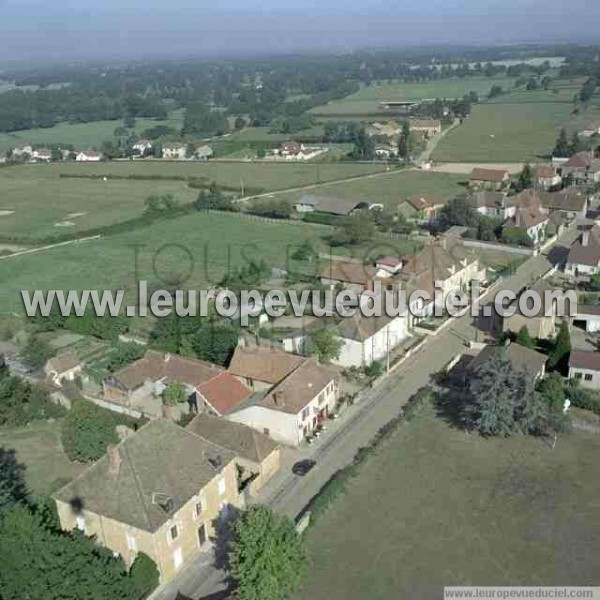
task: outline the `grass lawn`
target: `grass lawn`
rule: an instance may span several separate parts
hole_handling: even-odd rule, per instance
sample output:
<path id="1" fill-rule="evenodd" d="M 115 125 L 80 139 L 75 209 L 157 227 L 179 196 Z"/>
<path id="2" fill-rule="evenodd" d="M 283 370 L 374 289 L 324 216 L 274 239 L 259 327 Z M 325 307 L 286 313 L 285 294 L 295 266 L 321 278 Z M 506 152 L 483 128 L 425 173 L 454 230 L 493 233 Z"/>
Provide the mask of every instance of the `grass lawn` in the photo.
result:
<path id="1" fill-rule="evenodd" d="M 46 178 L 43 169 L 32 166 L 0 169 L 0 211 L 14 211 L 0 217 L 0 235 L 13 236 L 34 241 L 49 236 L 65 233 L 83 233 L 87 230 L 140 216 L 145 209 L 144 201 L 152 194 L 172 194 L 182 203 L 191 202 L 197 195 L 197 190 L 189 189 L 184 181 L 141 181 L 70 179 Z"/>
<path id="2" fill-rule="evenodd" d="M 299 131 L 293 134 L 277 133 L 271 133 L 269 127 L 248 127 L 238 132 L 237 131 L 217 139 L 240 142 L 275 142 L 273 143 L 283 142 L 291 139 L 313 137 L 317 138 L 323 135 L 324 131 L 323 125 L 317 124 L 310 128 Z"/>
<path id="3" fill-rule="evenodd" d="M 99 148 L 102 142 L 113 139 L 113 130 L 122 125 L 122 120 L 112 120 L 108 121 L 96 121 L 88 123 L 61 123 L 51 128 L 30 129 L 8 133 L 0 133 L 0 151 L 1 155 L 18 144 L 29 144 L 40 147 L 53 145 L 70 144 L 79 149 Z M 183 122 L 183 111 L 174 111 L 167 120 L 161 120 L 140 118 L 136 119 L 135 130 L 140 136 L 144 130 L 157 125 L 164 125 L 180 130 Z"/>
<path id="4" fill-rule="evenodd" d="M 51 249 L 40 253 L 15 257 L 0 261 L 0 304 L 2 312 L 21 311 L 20 289 L 115 289 L 136 290 L 136 247 L 137 251 L 137 277 L 153 283 L 172 281 L 176 276 L 188 286 L 199 289 L 216 285 L 227 271 L 251 260 L 263 259 L 273 266 L 285 267 L 287 256 L 293 253 L 297 245 L 310 238 L 318 249 L 324 251 L 328 248 L 323 238 L 331 231 L 329 227 L 305 224 L 273 223 L 233 214 L 215 214 L 195 213 L 189 215 L 159 222 L 125 233 L 108 236 L 98 240 Z M 400 255 L 413 246 L 407 242 L 387 240 L 387 247 L 392 243 L 397 245 Z M 336 254 L 345 252 L 343 248 L 336 248 Z"/>
<path id="5" fill-rule="evenodd" d="M 578 86 L 557 86 L 556 91 L 517 91 L 501 96 L 490 102 L 474 106 L 470 118 L 447 134 L 439 143 L 433 153 L 433 159 L 438 161 L 461 162 L 509 162 L 534 161 L 550 155 L 561 127 L 566 127 L 569 132 L 577 131 L 600 119 L 600 108 L 592 103 L 588 109 L 580 114 L 572 114 L 573 109 L 572 98 Z"/>
<path id="6" fill-rule="evenodd" d="M 0 169 L 0 235 L 13 236 L 33 241 L 65 232 L 82 234 L 87 230 L 140 216 L 145 209 L 144 202 L 152 194 L 173 194 L 180 203 L 191 202 L 199 192 L 187 187 L 187 182 L 179 180 L 108 180 L 77 178 L 59 178 L 60 173 L 127 176 L 132 174 L 144 176 L 203 177 L 230 186 L 242 186 L 257 189 L 278 189 L 348 177 L 384 170 L 383 165 L 337 164 L 321 164 L 317 166 L 305 164 L 225 163 L 131 162 L 127 161 L 90 165 L 69 163 L 63 164 L 17 166 Z"/>
<path id="7" fill-rule="evenodd" d="M 577 434 L 560 438 L 554 451 L 537 439 L 526 437 L 488 440 L 452 429 L 427 407 L 413 422 L 405 424 L 350 485 L 347 495 L 339 499 L 306 535 L 311 565 L 305 588 L 296 598 L 342 600 L 405 598 L 434 600 L 441 597 L 440 585 L 596 585 L 598 580 L 597 557 L 600 546 L 600 485 L 600 436 Z"/>
<path id="8" fill-rule="evenodd" d="M 506 89 L 512 87 L 514 79 L 502 77 L 496 78 L 473 78 L 449 79 L 419 83 L 400 83 L 376 82 L 369 86 L 363 86 L 358 92 L 346 97 L 315 108 L 312 112 L 318 116 L 330 117 L 335 116 L 339 117 L 367 115 L 371 113 L 384 112 L 380 105 L 381 101 L 406 101 L 441 98 L 459 98 L 468 92 L 473 91 L 483 96 L 487 94 L 493 85 L 499 85 Z"/>
<path id="9" fill-rule="evenodd" d="M 367 201 L 374 203 L 381 203 L 392 210 L 396 209 L 401 198 L 417 194 L 429 194 L 436 195 L 443 199 L 449 198 L 465 191 L 464 187 L 459 184 L 466 179 L 464 175 L 425 172 L 414 170 L 396 171 L 376 177 L 343 183 L 339 183 L 315 187 L 310 190 L 278 194 L 274 197 L 287 199 L 291 202 L 295 202 L 306 193 L 321 195 L 327 195 Z"/>
<path id="10" fill-rule="evenodd" d="M 26 465 L 26 479 L 29 490 L 35 494 L 50 494 L 80 473 L 86 467 L 77 463 L 72 463 L 63 452 L 60 440 L 61 421 L 37 421 L 25 427 L 15 428 L 0 428 L 0 446 L 7 449 L 12 448 L 16 450 L 17 460 Z"/>

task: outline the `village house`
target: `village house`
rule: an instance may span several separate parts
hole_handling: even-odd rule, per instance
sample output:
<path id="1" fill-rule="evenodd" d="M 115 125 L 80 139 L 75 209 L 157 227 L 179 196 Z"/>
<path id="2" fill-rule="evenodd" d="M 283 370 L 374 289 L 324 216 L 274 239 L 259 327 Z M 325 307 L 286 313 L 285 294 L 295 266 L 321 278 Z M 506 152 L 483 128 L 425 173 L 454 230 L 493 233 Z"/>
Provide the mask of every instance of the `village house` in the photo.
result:
<path id="1" fill-rule="evenodd" d="M 579 382 L 582 387 L 593 389 L 600 389 L 600 352 L 576 350 L 572 350 L 569 357 L 569 378 Z"/>
<path id="2" fill-rule="evenodd" d="M 232 452 L 236 455 L 241 489 L 247 490 L 250 495 L 255 495 L 271 477 L 278 472 L 281 462 L 281 453 L 279 445 L 268 436 L 245 425 L 219 418 L 206 414 L 199 414 L 187 425 L 187 429 L 193 433 L 211 442 Z"/>
<path id="3" fill-rule="evenodd" d="M 279 149 L 274 151 L 275 156 L 289 161 L 296 160 L 310 160 L 316 157 L 320 154 L 327 150 L 326 148 L 314 146 L 309 146 L 292 141 L 288 141 L 283 143 Z"/>
<path id="4" fill-rule="evenodd" d="M 34 149 L 31 156 L 33 160 L 40 162 L 50 162 L 52 158 L 52 154 L 51 150 L 47 149 Z"/>
<path id="5" fill-rule="evenodd" d="M 354 316 L 341 319 L 334 331 L 342 343 L 339 357 L 333 360 L 334 363 L 346 367 L 361 367 L 386 358 L 391 351 L 409 337 L 408 328 L 408 320 L 405 315 L 390 317 L 384 313 L 381 317 L 366 317 L 358 310 Z"/>
<path id="6" fill-rule="evenodd" d="M 222 416 L 227 414 L 233 410 L 253 393 L 252 390 L 247 387 L 235 376 L 230 372 L 224 372 L 196 387 L 196 393 L 199 407 L 201 406 L 206 410 L 211 413 L 218 416 Z"/>
<path id="7" fill-rule="evenodd" d="M 599 135 L 600 137 L 600 125 L 596 125 L 591 128 L 579 131 L 578 136 L 587 138 L 591 137 L 595 135 Z"/>
<path id="8" fill-rule="evenodd" d="M 577 314 L 573 316 L 572 322 L 574 327 L 579 327 L 590 333 L 600 331 L 600 305 L 584 304 L 578 302 L 577 307 Z"/>
<path id="9" fill-rule="evenodd" d="M 149 140 L 145 139 L 139 139 L 132 147 L 132 149 L 137 151 L 140 155 L 143 155 L 148 151 L 152 149 L 152 144 Z"/>
<path id="10" fill-rule="evenodd" d="M 213 153 L 213 148 L 209 145 L 204 145 L 197 147 L 194 153 L 195 158 L 199 160 L 207 160 L 212 157 Z"/>
<path id="11" fill-rule="evenodd" d="M 304 359 L 268 346 L 249 346 L 237 345 L 228 367 L 228 372 L 236 377 L 248 388 L 253 391 L 265 391 L 281 381 L 301 364 Z"/>
<path id="12" fill-rule="evenodd" d="M 15 158 L 19 158 L 27 156 L 31 157 L 33 153 L 33 149 L 31 145 L 27 144 L 17 144 L 12 150 L 12 156 Z"/>
<path id="13" fill-rule="evenodd" d="M 439 198 L 432 195 L 422 194 L 420 195 L 414 195 L 407 198 L 400 203 L 398 207 L 398 212 L 402 214 L 406 219 L 416 221 L 423 223 L 435 221 L 438 216 L 440 209 L 444 206 L 444 202 Z"/>
<path id="14" fill-rule="evenodd" d="M 596 183 L 600 182 L 600 158 L 595 158 L 592 152 L 587 151 L 583 151 L 573 155 L 562 166 L 562 177 L 570 176 L 576 184 L 583 184 Z"/>
<path id="15" fill-rule="evenodd" d="M 515 343 L 510 343 L 507 345 L 486 345 L 472 360 L 468 366 L 468 373 L 475 373 L 486 363 L 499 355 L 506 355 L 514 372 L 524 373 L 534 381 L 544 378 L 547 356 L 534 350 Z"/>
<path id="16" fill-rule="evenodd" d="M 328 264 L 320 273 L 320 280 L 323 285 L 328 285 L 332 290 L 337 286 L 359 293 L 368 290 L 373 291 L 375 281 L 379 281 L 384 285 L 391 275 L 388 269 L 375 267 L 370 264 L 364 264 L 359 261 L 338 261 L 332 260 Z"/>
<path id="17" fill-rule="evenodd" d="M 438 134 L 442 132 L 442 125 L 440 120 L 432 119 L 412 119 L 409 121 L 410 127 L 410 131 L 416 133 L 420 134 L 426 137 L 431 137 Z"/>
<path id="18" fill-rule="evenodd" d="M 562 179 L 556 168 L 550 164 L 537 164 L 532 169 L 533 182 L 535 187 L 540 189 L 547 190 L 550 188 L 560 185 L 562 181 Z"/>
<path id="19" fill-rule="evenodd" d="M 504 224 L 506 226 L 522 230 L 532 241 L 534 245 L 542 244 L 546 238 L 546 229 L 549 223 L 549 216 L 541 211 L 537 206 L 522 208 L 518 208 L 513 216 L 506 220 Z"/>
<path id="20" fill-rule="evenodd" d="M 108 448 L 108 453 L 54 495 L 62 530 L 77 529 L 122 557 L 127 566 L 131 564 L 140 551 L 146 554 L 157 564 L 162 584 L 171 581 L 186 563 L 211 546 L 211 539 L 217 536 L 216 522 L 226 520 L 233 511 L 245 507 L 238 490 L 237 462 L 235 453 L 169 421 L 159 419 L 151 421 L 116 445 Z"/>
<path id="21" fill-rule="evenodd" d="M 66 381 L 74 381 L 77 376 L 81 374 L 83 368 L 83 364 L 73 352 L 65 352 L 47 360 L 44 368 L 44 372 L 47 380 L 53 384 L 60 387 Z"/>
<path id="22" fill-rule="evenodd" d="M 89 150 L 87 151 L 81 151 L 76 154 L 75 159 L 78 162 L 98 162 L 102 160 L 102 154 L 95 151 Z"/>
<path id="23" fill-rule="evenodd" d="M 502 318 L 502 331 L 507 332 L 511 332 L 516 335 L 524 327 L 533 339 L 543 339 L 550 340 L 554 338 L 556 334 L 556 319 L 557 315 L 556 304 L 553 304 L 550 314 L 545 314 L 545 310 L 534 316 L 524 316 L 519 307 L 517 299 L 513 304 L 517 311 L 511 316 Z M 557 290 L 545 280 L 541 279 L 525 291 L 537 292 L 543 300 L 546 292 L 551 292 Z"/>
<path id="24" fill-rule="evenodd" d="M 404 262 L 402 258 L 398 257 L 390 256 L 383 256 L 375 259 L 375 269 L 380 270 L 390 273 L 390 275 L 394 275 L 398 274 L 401 270 L 403 266 Z"/>
<path id="25" fill-rule="evenodd" d="M 164 143 L 162 150 L 162 157 L 166 159 L 170 159 L 185 160 L 187 153 L 187 146 L 183 143 L 176 142 L 172 143 Z"/>
<path id="26" fill-rule="evenodd" d="M 398 156 L 398 147 L 391 145 L 381 146 L 376 146 L 375 150 L 375 154 L 377 158 L 382 159 L 389 159 Z"/>
<path id="27" fill-rule="evenodd" d="M 319 212 L 339 216 L 347 216 L 356 211 L 369 208 L 369 203 L 362 201 L 326 196 L 318 196 L 309 194 L 301 197 L 295 205 L 296 212 Z"/>
<path id="28" fill-rule="evenodd" d="M 435 289 L 436 283 L 440 293 L 440 299 L 443 303 L 448 294 L 457 290 L 468 290 L 474 282 L 483 283 L 487 280 L 486 268 L 481 266 L 477 253 L 467 248 L 459 239 L 447 235 L 427 245 L 416 256 L 408 257 L 400 275 L 416 289 Z"/>
<path id="29" fill-rule="evenodd" d="M 503 170 L 475 167 L 470 176 L 469 185 L 472 190 L 485 190 L 483 189 L 499 191 L 508 188 L 510 184 L 510 176 L 508 170 Z"/>
<path id="30" fill-rule="evenodd" d="M 541 213 L 550 215 L 559 213 L 567 219 L 571 220 L 578 217 L 585 218 L 588 208 L 588 195 L 580 189 L 574 187 L 554 192 L 546 191 L 537 191 L 529 189 L 523 191 L 516 195 L 511 197 L 511 201 L 521 208 L 532 207 L 538 208 Z"/>
<path id="31" fill-rule="evenodd" d="M 135 409 L 151 417 L 164 417 L 168 409 L 162 405 L 162 393 L 169 383 L 175 381 L 184 386 L 190 405 L 196 405 L 196 388 L 223 373 L 224 369 L 208 362 L 163 352 L 148 350 L 142 358 L 122 368 L 103 381 L 103 395 L 105 400 L 127 408 Z"/>
<path id="32" fill-rule="evenodd" d="M 600 271 L 600 226 L 595 226 L 590 230 L 584 231 L 581 235 L 571 246 L 565 267 L 565 273 L 573 277 L 583 276 L 590 276 L 594 275 Z"/>
<path id="33" fill-rule="evenodd" d="M 225 416 L 228 420 L 247 425 L 283 444 L 297 446 L 305 439 L 313 434 L 335 410 L 338 394 L 338 385 L 335 373 L 331 370 L 318 364 L 312 359 L 304 359 L 295 369 L 269 390 L 255 396 L 248 402 L 242 404 L 233 412 Z M 270 372 L 270 365 L 264 364 L 265 371 Z"/>
<path id="34" fill-rule="evenodd" d="M 500 218 L 505 220 L 514 216 L 517 209 L 515 204 L 514 197 L 509 197 L 505 192 L 487 191 L 478 191 L 470 196 L 469 200 L 472 206 L 478 213 L 491 218 Z"/>

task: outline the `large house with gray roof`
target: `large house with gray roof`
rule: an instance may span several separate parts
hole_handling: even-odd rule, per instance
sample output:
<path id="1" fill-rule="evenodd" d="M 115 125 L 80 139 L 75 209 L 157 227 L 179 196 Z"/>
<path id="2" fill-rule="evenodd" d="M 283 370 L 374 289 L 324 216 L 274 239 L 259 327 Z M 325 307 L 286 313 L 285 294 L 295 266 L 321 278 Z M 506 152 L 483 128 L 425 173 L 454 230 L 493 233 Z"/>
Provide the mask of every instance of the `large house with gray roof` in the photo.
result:
<path id="1" fill-rule="evenodd" d="M 162 583 L 170 582 L 186 563 L 210 546 L 211 538 L 216 536 L 215 522 L 225 519 L 237 509 L 243 508 L 243 500 L 238 491 L 238 470 L 235 453 L 169 421 L 160 419 L 150 422 L 109 450 L 106 455 L 53 495 L 61 525 L 64 530 L 78 529 L 121 556 L 127 565 L 131 564 L 139 552 L 147 553 L 157 565 Z"/>

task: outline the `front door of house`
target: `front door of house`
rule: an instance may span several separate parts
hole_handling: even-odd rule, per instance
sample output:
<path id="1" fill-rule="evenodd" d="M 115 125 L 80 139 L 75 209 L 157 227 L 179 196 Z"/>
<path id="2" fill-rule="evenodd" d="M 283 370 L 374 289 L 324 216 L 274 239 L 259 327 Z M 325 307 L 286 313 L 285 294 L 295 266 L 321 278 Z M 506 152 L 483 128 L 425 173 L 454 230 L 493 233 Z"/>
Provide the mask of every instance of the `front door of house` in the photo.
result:
<path id="1" fill-rule="evenodd" d="M 202 548 L 205 543 L 207 538 L 205 525 L 203 523 L 198 529 L 198 534 L 199 546 Z"/>

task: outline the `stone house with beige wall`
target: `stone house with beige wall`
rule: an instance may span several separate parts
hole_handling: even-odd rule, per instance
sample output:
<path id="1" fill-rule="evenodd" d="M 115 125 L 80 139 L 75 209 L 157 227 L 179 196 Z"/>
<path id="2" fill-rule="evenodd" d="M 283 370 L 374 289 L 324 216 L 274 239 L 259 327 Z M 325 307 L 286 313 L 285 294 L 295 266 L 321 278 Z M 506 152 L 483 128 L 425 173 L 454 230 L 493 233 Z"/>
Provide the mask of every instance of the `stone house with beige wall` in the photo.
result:
<path id="1" fill-rule="evenodd" d="M 243 498 L 239 493 L 236 457 L 234 453 L 167 420 L 156 420 L 150 422 L 109 450 L 104 456 L 54 495 L 61 526 L 64 530 L 78 529 L 121 556 L 127 565 L 131 565 L 138 552 L 144 552 L 157 564 L 162 584 L 171 581 L 187 562 L 208 548 L 217 534 L 219 524 L 244 505 Z"/>
<path id="2" fill-rule="evenodd" d="M 240 476 L 241 488 L 247 490 L 250 495 L 255 495 L 262 487 L 280 468 L 281 454 L 279 445 L 268 436 L 243 424 L 237 423 L 205 413 L 200 413 L 187 426 L 188 430 L 210 441 L 235 453 L 240 470 Z"/>

